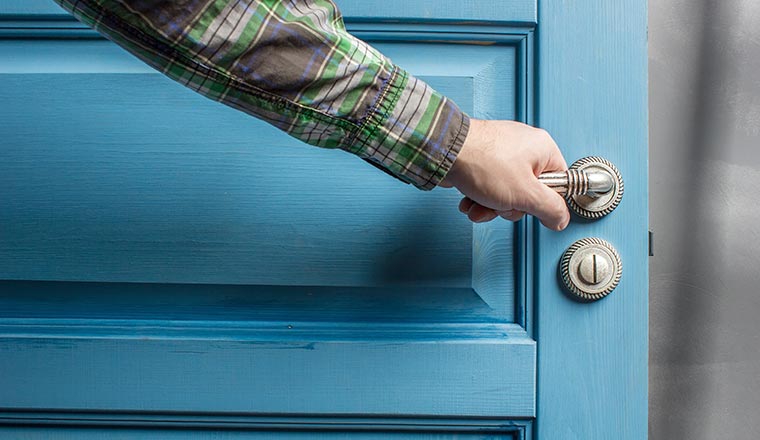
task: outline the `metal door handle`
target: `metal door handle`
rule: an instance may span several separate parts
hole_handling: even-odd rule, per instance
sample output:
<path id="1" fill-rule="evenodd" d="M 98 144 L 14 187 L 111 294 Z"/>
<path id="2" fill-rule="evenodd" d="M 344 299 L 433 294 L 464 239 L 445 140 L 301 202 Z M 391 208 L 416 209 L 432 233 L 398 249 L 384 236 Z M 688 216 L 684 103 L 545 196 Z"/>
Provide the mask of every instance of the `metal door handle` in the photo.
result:
<path id="1" fill-rule="evenodd" d="M 597 197 L 609 193 L 614 187 L 615 183 L 612 176 L 607 173 L 599 171 L 587 171 L 581 170 L 569 169 L 563 172 L 544 173 L 539 176 L 539 180 L 563 196 L 583 195 L 587 195 L 591 197 Z"/>
<path id="2" fill-rule="evenodd" d="M 567 171 L 541 174 L 537 179 L 565 197 L 570 208 L 581 217 L 589 219 L 596 219 L 607 215 L 617 207 L 622 199 L 624 187 L 622 177 L 618 169 L 610 162 L 600 157 L 591 156 L 579 160 L 572 164 Z"/>

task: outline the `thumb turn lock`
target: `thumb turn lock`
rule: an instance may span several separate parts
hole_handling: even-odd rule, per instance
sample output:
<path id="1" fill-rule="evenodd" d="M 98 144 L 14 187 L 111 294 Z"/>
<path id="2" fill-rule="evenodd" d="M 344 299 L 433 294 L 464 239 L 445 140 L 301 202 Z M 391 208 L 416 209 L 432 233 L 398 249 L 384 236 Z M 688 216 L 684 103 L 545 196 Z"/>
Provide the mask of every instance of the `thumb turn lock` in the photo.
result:
<path id="1" fill-rule="evenodd" d="M 574 299 L 584 302 L 596 301 L 605 297 L 617 287 L 622 275 L 622 261 L 616 249 L 607 241 L 597 238 L 590 237 L 579 240 L 572 244 L 564 253 L 560 262 L 559 273 L 566 290 Z"/>
<path id="2" fill-rule="evenodd" d="M 580 159 L 571 165 L 567 171 L 541 174 L 537 179 L 564 196 L 571 210 L 581 217 L 588 219 L 598 219 L 612 212 L 619 204 L 622 199 L 624 187 L 622 176 L 617 168 L 610 162 L 600 157 L 591 156 Z"/>

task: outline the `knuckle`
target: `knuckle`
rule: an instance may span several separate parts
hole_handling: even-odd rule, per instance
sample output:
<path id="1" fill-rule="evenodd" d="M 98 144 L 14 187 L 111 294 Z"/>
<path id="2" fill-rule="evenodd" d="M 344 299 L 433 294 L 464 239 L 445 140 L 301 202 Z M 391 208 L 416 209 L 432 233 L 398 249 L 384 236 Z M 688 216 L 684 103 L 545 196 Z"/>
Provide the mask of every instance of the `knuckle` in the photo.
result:
<path id="1" fill-rule="evenodd" d="M 567 209 L 563 201 L 560 202 L 556 203 L 554 212 L 554 216 L 556 217 L 558 221 L 561 221 L 567 214 Z"/>
<path id="2" fill-rule="evenodd" d="M 547 140 L 551 140 L 552 138 L 548 131 L 542 128 L 536 128 L 536 136 L 540 139 L 545 141 Z"/>
<path id="3" fill-rule="evenodd" d="M 538 127 L 537 139 L 541 146 L 545 147 L 547 152 L 552 152 L 559 151 L 558 147 L 556 143 L 550 133 L 544 129 Z"/>
<path id="4" fill-rule="evenodd" d="M 560 214 L 564 213 L 567 209 L 566 207 L 565 200 L 558 196 L 557 197 L 553 197 L 553 206 L 556 212 L 560 213 Z"/>

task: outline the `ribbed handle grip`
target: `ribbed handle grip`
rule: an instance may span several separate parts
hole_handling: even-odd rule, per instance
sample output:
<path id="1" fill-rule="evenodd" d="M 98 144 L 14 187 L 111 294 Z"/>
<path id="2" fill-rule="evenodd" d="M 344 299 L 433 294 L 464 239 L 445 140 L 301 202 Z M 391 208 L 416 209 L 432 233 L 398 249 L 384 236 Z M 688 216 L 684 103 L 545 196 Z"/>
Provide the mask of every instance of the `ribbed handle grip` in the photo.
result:
<path id="1" fill-rule="evenodd" d="M 566 196 L 586 195 L 592 197 L 597 197 L 609 193 L 614 187 L 615 183 L 613 177 L 608 173 L 601 171 L 596 171 L 588 172 L 584 170 L 574 169 L 570 169 L 563 172 L 542 173 L 538 178 L 542 183 L 548 186 L 560 194 Z"/>

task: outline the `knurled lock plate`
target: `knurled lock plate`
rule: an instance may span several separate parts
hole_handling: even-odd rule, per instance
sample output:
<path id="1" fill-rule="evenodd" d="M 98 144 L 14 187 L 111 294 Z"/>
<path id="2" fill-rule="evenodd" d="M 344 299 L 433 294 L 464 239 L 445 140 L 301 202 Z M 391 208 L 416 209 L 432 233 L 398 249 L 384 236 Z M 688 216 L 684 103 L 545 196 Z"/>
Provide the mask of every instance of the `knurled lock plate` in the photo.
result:
<path id="1" fill-rule="evenodd" d="M 598 238 L 584 238 L 573 243 L 564 253 L 561 259 L 559 270 L 560 276 L 567 291 L 574 299 L 584 302 L 596 301 L 605 297 L 617 287 L 622 275 L 622 262 L 618 253 L 610 243 Z"/>
<path id="2" fill-rule="evenodd" d="M 624 185 L 622 175 L 614 164 L 603 158 L 596 156 L 591 156 L 580 159 L 572 164 L 569 169 L 589 172 L 602 171 L 611 175 L 616 183 L 612 191 L 597 197 L 593 197 L 586 195 L 579 195 L 565 196 L 569 206 L 579 217 L 589 219 L 598 219 L 610 213 L 618 206 L 622 199 L 624 190 Z"/>

